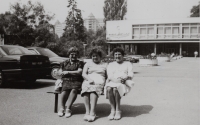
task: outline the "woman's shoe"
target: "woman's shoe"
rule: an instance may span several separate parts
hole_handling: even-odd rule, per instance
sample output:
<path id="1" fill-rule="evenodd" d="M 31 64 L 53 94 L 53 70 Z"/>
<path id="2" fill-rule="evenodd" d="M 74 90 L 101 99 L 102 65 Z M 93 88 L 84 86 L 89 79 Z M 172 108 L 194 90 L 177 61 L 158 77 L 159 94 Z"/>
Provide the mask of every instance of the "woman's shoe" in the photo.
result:
<path id="1" fill-rule="evenodd" d="M 73 112 L 69 109 L 66 109 L 65 112 L 65 117 L 68 118 L 72 115 L 71 113 Z"/>
<path id="2" fill-rule="evenodd" d="M 96 114 L 94 115 L 89 115 L 88 122 L 93 122 L 95 120 L 96 116 Z"/>
<path id="3" fill-rule="evenodd" d="M 85 114 L 84 118 L 83 116 L 84 121 L 88 121 L 88 120 L 90 116 L 91 115 Z"/>
<path id="4" fill-rule="evenodd" d="M 115 111 L 111 111 L 110 115 L 108 117 L 109 120 L 113 120 L 115 116 Z"/>
<path id="5" fill-rule="evenodd" d="M 121 118 L 121 111 L 116 111 L 114 118 L 116 120 L 122 119 Z"/>
<path id="6" fill-rule="evenodd" d="M 57 115 L 61 117 L 64 116 L 65 112 L 66 111 L 62 108 L 60 108 L 60 109 L 57 114 L 59 114 Z"/>

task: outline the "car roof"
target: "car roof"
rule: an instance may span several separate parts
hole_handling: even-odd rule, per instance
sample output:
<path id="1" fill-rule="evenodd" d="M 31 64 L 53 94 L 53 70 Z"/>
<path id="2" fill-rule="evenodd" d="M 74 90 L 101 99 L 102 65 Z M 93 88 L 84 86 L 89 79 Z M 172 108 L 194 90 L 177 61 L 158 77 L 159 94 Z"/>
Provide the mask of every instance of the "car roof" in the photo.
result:
<path id="1" fill-rule="evenodd" d="M 36 48 L 34 49 L 39 48 L 43 48 L 41 47 L 25 47 L 28 48 L 34 48 L 32 49 Z"/>
<path id="2" fill-rule="evenodd" d="M 24 46 L 14 45 L 0 45 L 1 46 L 5 46 L 18 47 L 22 47 Z"/>

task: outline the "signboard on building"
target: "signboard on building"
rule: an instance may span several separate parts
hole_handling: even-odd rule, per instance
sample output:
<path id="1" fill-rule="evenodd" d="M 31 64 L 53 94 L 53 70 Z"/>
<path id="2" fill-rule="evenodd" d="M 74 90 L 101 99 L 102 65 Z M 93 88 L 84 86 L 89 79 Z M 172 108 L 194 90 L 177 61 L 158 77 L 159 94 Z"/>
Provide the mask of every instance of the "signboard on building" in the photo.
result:
<path id="1" fill-rule="evenodd" d="M 128 22 L 130 21 L 123 22 L 125 21 L 107 21 L 106 24 L 106 39 L 109 40 L 131 40 L 132 38 L 132 28 L 131 23 Z"/>

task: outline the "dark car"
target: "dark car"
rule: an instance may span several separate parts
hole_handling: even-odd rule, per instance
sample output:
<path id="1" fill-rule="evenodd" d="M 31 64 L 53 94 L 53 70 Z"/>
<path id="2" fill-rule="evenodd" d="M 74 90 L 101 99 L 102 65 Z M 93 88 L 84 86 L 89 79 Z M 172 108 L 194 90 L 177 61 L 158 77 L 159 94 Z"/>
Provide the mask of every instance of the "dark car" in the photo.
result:
<path id="1" fill-rule="evenodd" d="M 68 58 L 61 57 L 56 54 L 52 51 L 46 48 L 38 47 L 30 47 L 26 49 L 28 49 L 28 50 L 35 54 L 40 55 L 48 56 L 51 64 L 52 69 L 51 72 L 51 77 L 54 79 L 56 79 L 56 73 L 59 67 L 60 67 L 60 63 L 68 59 Z"/>
<path id="2" fill-rule="evenodd" d="M 139 59 L 143 57 L 140 55 L 126 55 L 125 57 L 124 55 L 124 59 L 133 63 L 135 63 L 139 62 Z"/>
<path id="3" fill-rule="evenodd" d="M 7 84 L 6 80 L 25 80 L 32 83 L 41 78 L 45 78 L 46 75 L 50 74 L 51 69 L 50 64 L 49 58 L 46 56 L 40 55 L 36 55 L 32 54 L 29 50 L 21 46 L 11 45 L 0 45 L 0 86 L 6 86 Z"/>

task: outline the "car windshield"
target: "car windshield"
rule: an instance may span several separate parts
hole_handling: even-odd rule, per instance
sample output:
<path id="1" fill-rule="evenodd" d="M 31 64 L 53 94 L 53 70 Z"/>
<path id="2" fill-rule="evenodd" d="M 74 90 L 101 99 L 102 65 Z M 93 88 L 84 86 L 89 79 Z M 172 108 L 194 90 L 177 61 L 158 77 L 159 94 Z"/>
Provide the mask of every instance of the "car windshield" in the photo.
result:
<path id="1" fill-rule="evenodd" d="M 37 48 L 37 51 L 42 55 L 50 57 L 57 57 L 59 56 L 50 50 L 45 48 Z"/>
<path id="2" fill-rule="evenodd" d="M 27 49 L 23 47 L 19 46 L 2 46 L 2 49 L 7 53 L 5 54 L 12 55 L 32 55 L 34 54 Z"/>

